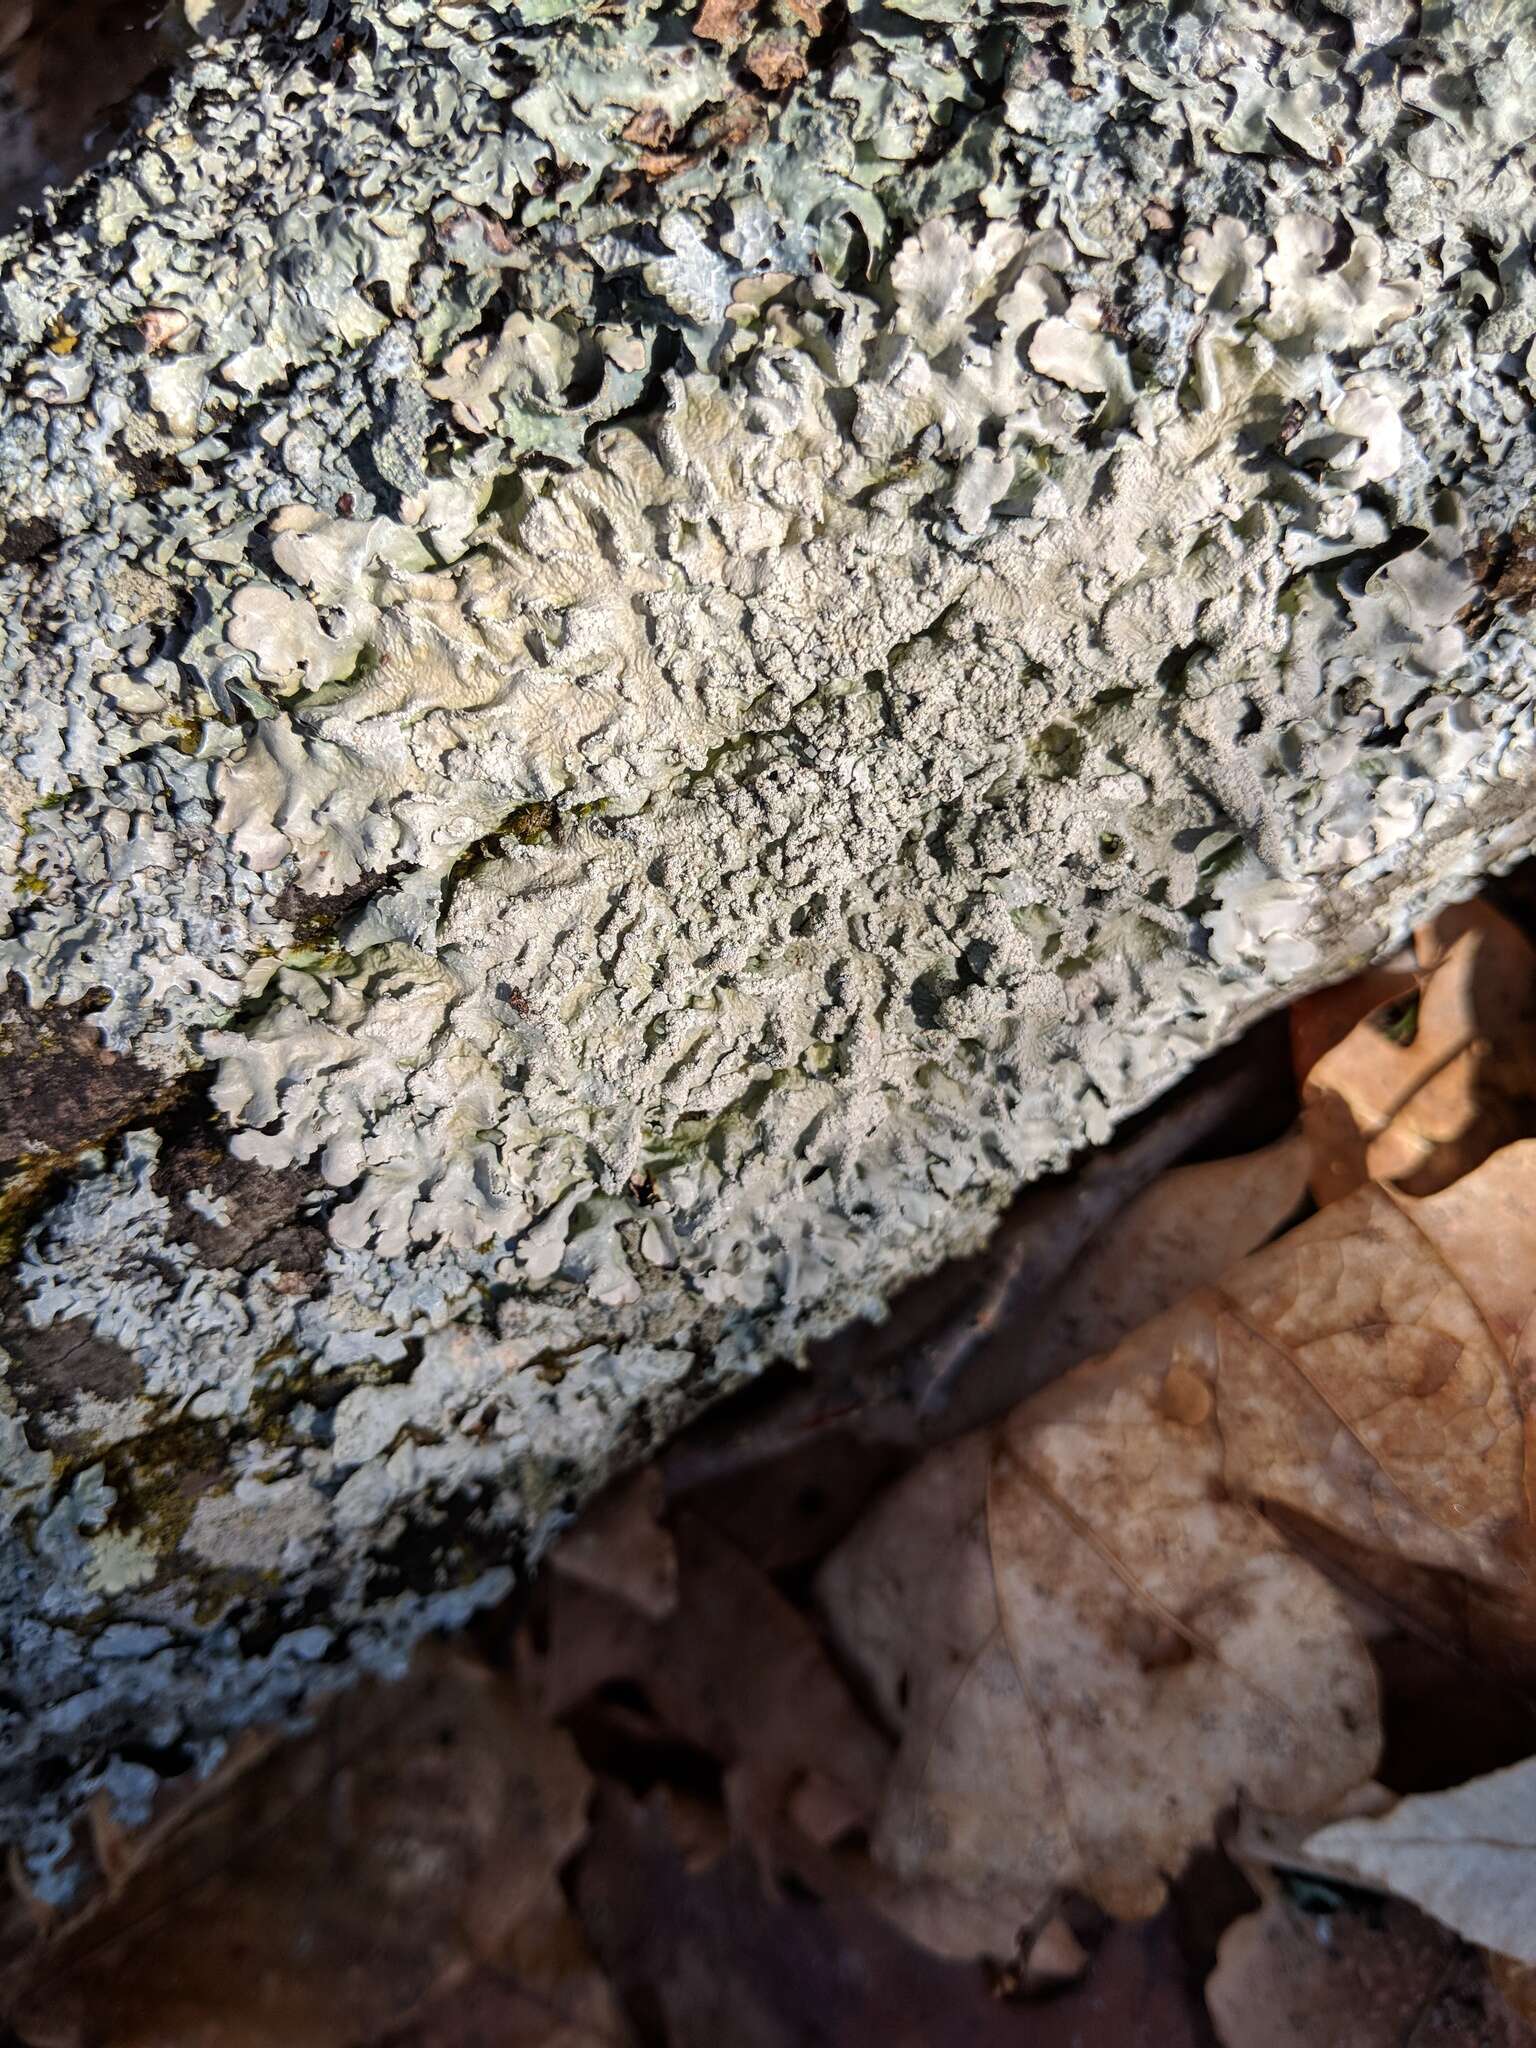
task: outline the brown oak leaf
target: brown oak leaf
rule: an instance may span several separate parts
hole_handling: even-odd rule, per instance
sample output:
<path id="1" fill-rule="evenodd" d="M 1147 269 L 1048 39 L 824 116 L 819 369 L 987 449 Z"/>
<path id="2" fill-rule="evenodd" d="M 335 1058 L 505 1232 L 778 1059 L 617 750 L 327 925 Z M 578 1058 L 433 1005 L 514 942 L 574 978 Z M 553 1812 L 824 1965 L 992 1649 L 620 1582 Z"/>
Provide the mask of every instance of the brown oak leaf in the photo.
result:
<path id="1" fill-rule="evenodd" d="M 424 1658 L 407 1682 L 345 1695 L 303 1741 L 274 1748 L 192 1810 L 97 1908 L 70 1924 L 27 1961 L 10 1995 L 10 2019 L 29 2048 L 312 2048 L 343 2048 L 377 2039 L 505 1948 L 526 1916 L 547 1913 L 552 1875 L 584 1836 L 590 1780 L 569 1738 L 530 1713 L 514 1680 L 447 1653 Z"/>
<path id="2" fill-rule="evenodd" d="M 1319 1054 L 1304 1077 L 1304 1124 L 1313 1155 L 1312 1190 L 1320 1204 L 1338 1199 L 1369 1179 L 1388 1182 L 1411 1194 L 1430 1195 L 1481 1162 L 1498 1147 L 1536 1130 L 1536 952 L 1519 928 L 1481 901 L 1448 910 L 1415 935 L 1416 971 L 1404 981 L 1400 971 L 1378 970 L 1327 999 L 1336 1015 L 1349 992 L 1387 992 L 1338 1042 Z M 1292 1028 L 1298 1048 L 1319 1026 Z"/>
<path id="3" fill-rule="evenodd" d="M 1536 1143 L 1518 1144 L 1437 1195 L 1417 1200 L 1372 1184 L 1332 1206 L 1016 1409 L 995 1434 L 968 1438 L 928 1459 L 884 1498 L 824 1567 L 820 1589 L 835 1630 L 902 1742 L 874 1836 L 876 1855 L 905 1884 L 956 1893 L 973 1911 L 920 1912 L 911 1930 L 987 1927 L 987 1947 L 1001 1948 L 1064 1887 L 1080 1888 L 1120 1915 L 1155 1911 L 1165 1884 L 1238 1794 L 1282 1812 L 1324 1811 L 1371 1774 L 1379 1745 L 1375 1676 L 1347 1604 L 1314 1559 L 1318 1545 L 1347 1560 L 1366 1586 L 1383 1570 L 1405 1603 L 1453 1586 L 1480 1642 L 1523 1654 L 1534 1641 L 1526 1438 L 1536 1286 Z"/>

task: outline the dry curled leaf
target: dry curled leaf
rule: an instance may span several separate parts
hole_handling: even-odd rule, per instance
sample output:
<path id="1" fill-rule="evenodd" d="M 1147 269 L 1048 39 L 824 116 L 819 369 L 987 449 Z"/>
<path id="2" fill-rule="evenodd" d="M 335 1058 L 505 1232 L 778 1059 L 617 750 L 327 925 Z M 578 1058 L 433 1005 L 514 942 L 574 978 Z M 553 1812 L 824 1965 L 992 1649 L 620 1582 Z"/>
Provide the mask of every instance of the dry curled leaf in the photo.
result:
<path id="1" fill-rule="evenodd" d="M 505 1946 L 526 1915 L 544 1910 L 553 1873 L 583 1837 L 590 1781 L 569 1739 L 529 1712 L 514 1681 L 447 1654 L 426 1659 L 406 1683 L 347 1694 L 305 1740 L 278 1748 L 190 1813 L 107 1902 L 66 1928 L 30 1961 L 12 2000 L 12 2022 L 29 2048 L 324 2048 L 374 2041 Z"/>
<path id="2" fill-rule="evenodd" d="M 1519 928 L 1480 901 L 1447 911 L 1415 935 L 1416 971 L 1406 986 L 1393 989 L 1313 1063 L 1305 1079 L 1303 1118 L 1313 1155 L 1312 1187 L 1320 1204 L 1338 1199 L 1369 1179 L 1389 1182 L 1410 1194 L 1432 1194 L 1480 1163 L 1498 1147 L 1531 1132 L 1536 1116 L 1536 952 Z M 1398 977 L 1378 972 L 1363 981 L 1373 991 Z"/>
<path id="3" fill-rule="evenodd" d="M 994 1438 L 971 1438 L 928 1460 L 884 1498 L 824 1568 L 820 1589 L 836 1630 L 902 1741 L 874 1841 L 881 1861 L 907 1884 L 958 1893 L 994 1949 L 1067 1885 L 1126 1915 L 1155 1910 L 1164 1884 L 1238 1794 L 1285 1813 L 1325 1810 L 1371 1774 L 1379 1742 L 1373 1670 L 1341 1594 L 1284 1530 L 1324 1535 L 1368 1583 L 1380 1565 L 1456 1587 L 1487 1641 L 1532 1642 L 1532 1527 L 1525 1487 L 1528 1324 L 1536 1297 L 1536 1143 L 1508 1148 L 1445 1192 L 1419 1201 L 1367 1186 L 1016 1409 Z M 953 1911 L 906 1923 L 923 1938 L 953 1939 Z"/>
<path id="4" fill-rule="evenodd" d="M 1349 1873 L 1358 1882 L 1411 1901 L 1462 1936 L 1526 1966 L 1536 1966 L 1536 1758 L 1447 1790 L 1407 1797 L 1382 1817 L 1339 1821 L 1310 1836 L 1304 1849 Z"/>

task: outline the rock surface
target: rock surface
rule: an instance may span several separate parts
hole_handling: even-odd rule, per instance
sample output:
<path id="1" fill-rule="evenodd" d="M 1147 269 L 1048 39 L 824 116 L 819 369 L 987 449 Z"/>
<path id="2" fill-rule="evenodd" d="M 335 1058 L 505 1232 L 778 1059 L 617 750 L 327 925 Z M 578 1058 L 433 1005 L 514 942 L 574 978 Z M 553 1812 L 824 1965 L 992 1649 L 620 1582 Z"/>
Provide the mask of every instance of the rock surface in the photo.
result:
<path id="1" fill-rule="evenodd" d="M 708 0 L 696 11 L 563 0 L 310 0 L 308 7 L 191 10 L 205 43 L 122 147 L 0 244 L 4 886 L 0 1484 L 7 1649 L 0 1818 L 45 1894 L 68 1890 L 71 1820 L 101 1787 L 131 1822 L 169 1771 L 206 1768 L 242 1722 L 277 1716 L 501 1592 L 583 1492 L 715 1393 L 884 1301 L 904 1279 L 979 1242 L 1018 1185 L 1100 1138 L 1267 1006 L 1367 959 L 1536 835 L 1531 401 L 1536 393 L 1536 31 L 1501 0 L 974 5 L 974 0 Z"/>

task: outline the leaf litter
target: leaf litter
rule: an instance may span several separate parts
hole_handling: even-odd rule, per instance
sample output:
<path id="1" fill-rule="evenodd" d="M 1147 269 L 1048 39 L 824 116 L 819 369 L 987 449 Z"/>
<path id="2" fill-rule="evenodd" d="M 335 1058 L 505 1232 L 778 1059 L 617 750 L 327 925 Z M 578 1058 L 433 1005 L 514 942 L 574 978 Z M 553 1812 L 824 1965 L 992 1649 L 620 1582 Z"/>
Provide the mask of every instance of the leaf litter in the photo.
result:
<path id="1" fill-rule="evenodd" d="M 14 1902 L 5 1926 L 6 2016 L 26 2048 L 596 2048 L 1003 2047 L 1093 2041 L 1126 2048 L 1303 2048 L 1536 2044 L 1536 1497 L 1530 1480 L 1536 1353 L 1536 958 L 1520 922 L 1483 901 L 1440 916 L 1387 965 L 1293 1008 L 1290 1078 L 1263 1032 L 1061 1181 L 1023 1194 L 987 1257 L 916 1287 L 883 1329 L 850 1331 L 801 1375 L 724 1410 L 616 1486 L 569 1530 L 530 1589 L 398 1682 L 344 1695 L 296 1739 L 253 1738 L 137 1834 L 95 1814 L 96 1891 L 69 1917 Z"/>

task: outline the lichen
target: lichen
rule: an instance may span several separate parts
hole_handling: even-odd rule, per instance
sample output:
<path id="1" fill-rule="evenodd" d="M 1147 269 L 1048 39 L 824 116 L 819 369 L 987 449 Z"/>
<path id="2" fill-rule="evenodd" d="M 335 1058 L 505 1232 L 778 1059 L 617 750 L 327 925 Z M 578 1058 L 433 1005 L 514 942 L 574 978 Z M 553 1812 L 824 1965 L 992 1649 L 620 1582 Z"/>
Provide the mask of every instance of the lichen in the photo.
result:
<path id="1" fill-rule="evenodd" d="M 1015 15 L 976 4 L 757 10 L 738 37 L 653 0 L 595 9 L 561 0 L 313 0 L 196 18 L 206 43 L 131 139 L 0 248 L 0 582 L 5 583 L 0 962 L 38 1006 L 89 1002 L 94 1041 L 144 1078 L 144 1105 L 21 1158 L 0 1433 L 13 1669 L 4 1821 L 41 1868 L 122 1743 L 153 1727 L 206 1763 L 241 1721 L 282 1714 L 495 1590 L 601 1476 L 719 1389 L 885 1301 L 916 1269 L 977 1246 L 1018 1184 L 1096 1141 L 1269 1003 L 1394 943 L 1409 921 L 1526 847 L 1536 729 L 1529 539 L 1536 381 L 1536 35 L 1522 8 L 1348 0 L 1303 13 L 1272 0 L 1088 1 Z M 48 1339 L 49 1402 L 22 1411 L 27 1345 Z M 57 1396 L 77 1329 L 97 1382 Z"/>

